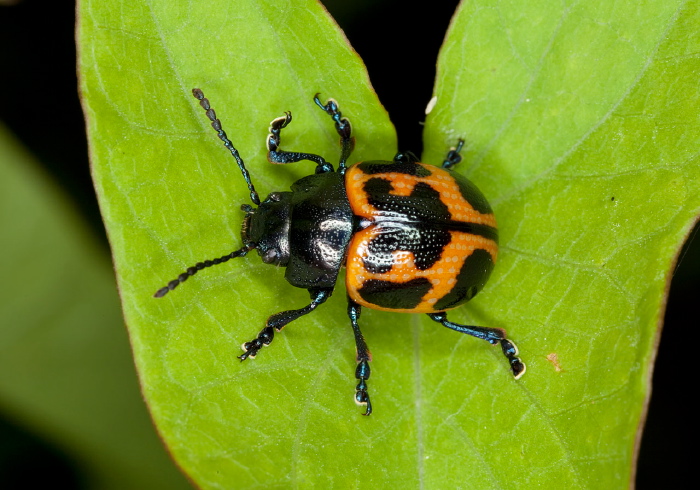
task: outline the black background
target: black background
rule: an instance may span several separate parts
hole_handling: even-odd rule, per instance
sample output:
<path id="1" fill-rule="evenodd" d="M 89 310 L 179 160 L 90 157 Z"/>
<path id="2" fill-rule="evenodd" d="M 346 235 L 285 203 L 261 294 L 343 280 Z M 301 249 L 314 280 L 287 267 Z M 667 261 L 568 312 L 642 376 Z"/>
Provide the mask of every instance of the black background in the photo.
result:
<path id="1" fill-rule="evenodd" d="M 74 30 L 74 7 L 70 2 L 51 0 L 25 0 L 14 6 L 0 6 L 0 118 L 45 167 L 48 172 L 72 198 L 103 244 L 105 254 L 109 253 L 89 173 L 84 124 L 77 94 Z M 429 2 L 430 9 L 397 0 L 345 2 L 329 1 L 327 5 L 366 64 L 374 87 L 396 126 L 399 134 L 399 148 L 420 154 L 424 109 L 432 93 L 437 55 L 450 19 L 457 5 L 457 1 Z M 689 486 L 694 474 L 690 451 L 697 424 L 691 409 L 691 387 L 696 385 L 691 369 L 697 337 L 696 303 L 700 297 L 700 238 L 687 244 L 673 279 L 664 329 L 654 375 L 654 387 L 639 460 L 637 489 Z M 20 482 L 22 488 L 31 488 L 34 478 L 51 480 L 53 487 L 81 488 L 81 470 L 49 443 L 0 417 L 0 486 L 7 487 Z M 373 6 L 362 12 L 361 4 Z"/>

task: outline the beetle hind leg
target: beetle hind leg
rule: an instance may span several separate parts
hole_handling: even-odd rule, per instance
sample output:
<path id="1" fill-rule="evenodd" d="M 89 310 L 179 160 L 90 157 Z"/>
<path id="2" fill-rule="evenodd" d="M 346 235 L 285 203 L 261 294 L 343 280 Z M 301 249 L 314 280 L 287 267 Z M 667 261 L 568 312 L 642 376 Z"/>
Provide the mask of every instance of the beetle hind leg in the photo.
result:
<path id="1" fill-rule="evenodd" d="M 242 361 L 250 358 L 255 358 L 260 349 L 270 344 L 274 338 L 275 331 L 280 332 L 284 326 L 302 316 L 310 313 L 318 306 L 326 301 L 332 295 L 332 289 L 310 289 L 311 303 L 305 307 L 300 309 L 284 311 L 273 315 L 268 318 L 266 325 L 260 332 L 256 338 L 249 342 L 244 343 L 242 347 L 245 352 L 237 357 Z"/>
<path id="2" fill-rule="evenodd" d="M 350 319 L 354 334 L 357 352 L 356 359 L 358 363 L 355 372 L 355 376 L 359 381 L 356 387 L 355 400 L 358 405 L 363 405 L 367 408 L 363 415 L 369 416 L 372 412 L 372 407 L 369 396 L 367 382 L 371 373 L 369 363 L 371 360 L 371 355 L 359 327 L 358 321 L 361 311 L 361 306 L 348 298 L 348 315 Z"/>
<path id="3" fill-rule="evenodd" d="M 506 338 L 506 334 L 503 329 L 474 326 L 470 326 L 458 324 L 448 321 L 446 313 L 429 313 L 428 316 L 435 321 L 450 329 L 476 337 L 487 341 L 492 344 L 500 344 L 503 353 L 508 360 L 511 369 L 515 379 L 519 379 L 525 372 L 526 366 L 518 356 L 519 352 L 515 344 L 510 340 Z"/>

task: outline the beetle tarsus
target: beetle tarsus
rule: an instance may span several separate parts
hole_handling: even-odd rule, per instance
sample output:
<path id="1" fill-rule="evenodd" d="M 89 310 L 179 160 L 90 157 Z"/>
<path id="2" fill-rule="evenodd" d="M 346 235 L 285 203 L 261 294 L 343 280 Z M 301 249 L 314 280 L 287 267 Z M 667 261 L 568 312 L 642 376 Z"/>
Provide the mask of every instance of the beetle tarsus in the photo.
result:
<path id="1" fill-rule="evenodd" d="M 462 161 L 462 157 L 460 154 L 464 144 L 464 140 L 460 138 L 456 147 L 451 149 L 443 162 L 442 167 L 446 169 L 450 169 L 457 164 Z"/>
<path id="2" fill-rule="evenodd" d="M 363 415 L 368 416 L 372 413 L 372 407 L 368 391 L 367 381 L 370 376 L 370 367 L 367 359 L 363 359 L 358 365 L 356 369 L 356 377 L 359 381 L 356 387 L 355 401 L 359 405 L 363 405 L 367 408 Z"/>
<path id="3" fill-rule="evenodd" d="M 285 116 L 277 118 L 270 122 L 269 133 L 266 144 L 268 151 L 275 152 L 279 148 L 280 142 L 280 135 L 281 129 L 286 127 L 292 120 L 292 115 L 290 111 L 286 111 Z"/>
<path id="4" fill-rule="evenodd" d="M 519 352 L 517 347 L 510 339 L 503 338 L 500 343 L 503 353 L 509 361 L 513 375 L 514 375 L 515 379 L 519 379 L 526 372 L 526 366 L 518 356 Z"/>
<path id="5" fill-rule="evenodd" d="M 244 343 L 242 347 L 245 352 L 237 358 L 243 361 L 249 358 L 255 358 L 258 352 L 261 348 L 270 344 L 274 338 L 274 328 L 270 326 L 267 326 L 262 329 L 256 338 L 249 342 Z"/>

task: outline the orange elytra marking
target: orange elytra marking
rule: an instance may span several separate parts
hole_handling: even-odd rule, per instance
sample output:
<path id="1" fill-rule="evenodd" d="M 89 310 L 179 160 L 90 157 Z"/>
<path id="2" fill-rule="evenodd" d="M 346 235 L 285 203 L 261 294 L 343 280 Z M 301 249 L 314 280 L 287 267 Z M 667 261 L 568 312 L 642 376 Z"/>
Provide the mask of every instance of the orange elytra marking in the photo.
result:
<path id="1" fill-rule="evenodd" d="M 368 203 L 366 194 L 363 189 L 366 182 L 373 178 L 382 178 L 388 180 L 392 183 L 393 190 L 391 194 L 399 196 L 409 196 L 417 183 L 426 183 L 440 193 L 440 199 L 449 209 L 453 220 L 486 225 L 493 227 L 497 226 L 494 214 L 483 214 L 473 209 L 471 205 L 462 195 L 458 185 L 450 172 L 439 167 L 417 163 L 432 173 L 425 177 L 420 177 L 389 171 L 385 173 L 371 174 L 366 174 L 356 166 L 350 167 L 346 173 L 346 188 L 352 210 L 355 215 L 368 218 L 376 217 L 380 213 Z"/>
<path id="2" fill-rule="evenodd" d="M 381 224 L 373 224 L 355 233 L 348 247 L 349 253 L 346 260 L 346 286 L 349 296 L 361 305 L 380 310 L 413 313 L 428 313 L 435 312 L 433 305 L 452 290 L 465 260 L 477 249 L 483 249 L 489 252 L 495 264 L 499 247 L 496 242 L 481 236 L 457 231 L 450 231 L 451 241 L 445 248 L 441 257 L 432 267 L 426 270 L 419 270 L 415 265 L 413 252 L 394 251 L 392 269 L 385 273 L 371 273 L 364 268 L 364 259 L 370 255 L 368 248 L 370 241 L 380 234 L 387 233 L 387 229 Z M 427 184 L 440 193 L 440 199 L 448 208 L 453 220 L 488 225 L 496 228 L 496 222 L 493 214 L 482 214 L 475 210 L 463 196 L 451 173 L 441 168 L 417 163 L 431 172 L 430 176 L 420 177 L 389 171 L 384 173 L 366 174 L 355 165 L 346 171 L 346 186 L 351 207 L 355 215 L 373 221 L 384 214 L 369 204 L 364 188 L 365 183 L 372 178 L 382 178 L 391 182 L 393 190 L 391 194 L 399 196 L 409 196 L 417 184 L 422 182 Z M 431 282 L 432 287 L 415 308 L 407 309 L 384 308 L 364 301 L 357 291 L 370 279 L 403 283 L 422 276 Z"/>
<path id="3" fill-rule="evenodd" d="M 457 277 L 466 259 L 476 249 L 486 249 L 495 261 L 497 256 L 498 248 L 494 241 L 475 235 L 460 232 L 450 231 L 452 240 L 446 247 L 440 259 L 430 269 L 420 270 L 415 267 L 413 252 L 394 251 L 394 264 L 391 270 L 385 273 L 371 273 L 364 268 L 363 258 L 369 255 L 368 246 L 370 241 L 382 231 L 375 226 L 370 227 L 355 234 L 349 246 L 350 253 L 347 258 L 346 288 L 348 293 L 353 300 L 364 306 L 386 311 L 425 313 L 435 312 L 433 305 L 452 290 Z M 422 276 L 432 282 L 432 288 L 415 308 L 403 309 L 382 308 L 364 301 L 357 291 L 362 287 L 365 281 L 372 279 L 402 283 Z"/>

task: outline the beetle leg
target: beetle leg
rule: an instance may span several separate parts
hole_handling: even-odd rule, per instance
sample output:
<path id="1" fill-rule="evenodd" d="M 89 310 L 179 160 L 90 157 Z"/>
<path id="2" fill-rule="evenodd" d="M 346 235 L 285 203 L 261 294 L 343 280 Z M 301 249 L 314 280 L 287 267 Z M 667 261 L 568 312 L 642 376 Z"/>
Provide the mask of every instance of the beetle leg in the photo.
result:
<path id="1" fill-rule="evenodd" d="M 367 389 L 367 381 L 371 375 L 369 363 L 371 360 L 371 355 L 364 338 L 359 328 L 358 321 L 361 311 L 361 306 L 348 298 L 348 315 L 351 321 L 356 344 L 357 355 L 356 359 L 358 363 L 355 373 L 356 378 L 359 382 L 356 388 L 355 400 L 357 404 L 366 406 L 366 410 L 363 415 L 370 415 L 372 412 L 372 407 Z"/>
<path id="2" fill-rule="evenodd" d="M 506 338 L 506 334 L 504 330 L 499 328 L 491 328 L 474 326 L 470 326 L 453 323 L 447 320 L 446 312 L 440 313 L 429 313 L 428 316 L 433 320 L 448 328 L 485 340 L 492 344 L 496 344 L 500 343 L 503 353 L 508 360 L 515 379 L 519 379 L 524 374 L 526 369 L 525 365 L 518 356 L 518 350 L 514 343 Z"/>
<path id="3" fill-rule="evenodd" d="M 457 147 L 450 149 L 442 165 L 443 168 L 448 169 L 461 162 L 462 158 L 460 154 L 459 154 L 462 149 L 464 144 L 464 140 L 460 138 L 458 141 Z"/>
<path id="4" fill-rule="evenodd" d="M 352 135 L 352 127 L 349 119 L 342 116 L 337 103 L 334 99 L 328 99 L 325 105 L 320 102 L 319 93 L 314 96 L 314 102 L 325 112 L 332 118 L 335 123 L 336 131 L 340 137 L 341 153 L 339 164 L 339 172 L 345 173 L 347 159 L 349 158 L 354 148 L 355 143 L 355 139 Z"/>
<path id="5" fill-rule="evenodd" d="M 333 166 L 320 156 L 315 154 L 278 150 L 281 143 L 280 135 L 281 130 L 287 126 L 292 120 L 291 112 L 286 111 L 284 116 L 275 119 L 270 123 L 269 134 L 267 138 L 266 144 L 268 151 L 268 162 L 275 164 L 286 164 L 306 160 L 315 162 L 317 166 L 315 172 L 316 174 L 335 171 Z"/>
<path id="6" fill-rule="evenodd" d="M 255 358 L 258 352 L 261 348 L 270 344 L 274 337 L 275 330 L 279 332 L 284 326 L 296 319 L 313 311 L 319 305 L 325 302 L 332 294 L 333 289 L 308 289 L 312 300 L 310 304 L 305 307 L 300 309 L 284 311 L 273 315 L 268 318 L 266 325 L 260 332 L 256 338 L 249 342 L 244 343 L 242 347 L 245 353 L 237 357 L 242 361 L 248 358 Z"/>

